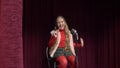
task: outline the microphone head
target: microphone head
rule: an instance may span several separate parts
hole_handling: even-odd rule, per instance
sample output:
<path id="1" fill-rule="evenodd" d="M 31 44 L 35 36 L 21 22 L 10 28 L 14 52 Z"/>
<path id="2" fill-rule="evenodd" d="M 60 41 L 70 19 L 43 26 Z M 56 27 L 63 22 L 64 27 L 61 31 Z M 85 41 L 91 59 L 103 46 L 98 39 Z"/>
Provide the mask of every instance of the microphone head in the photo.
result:
<path id="1" fill-rule="evenodd" d="M 77 31 L 73 28 L 71 31 L 72 34 L 77 33 Z"/>

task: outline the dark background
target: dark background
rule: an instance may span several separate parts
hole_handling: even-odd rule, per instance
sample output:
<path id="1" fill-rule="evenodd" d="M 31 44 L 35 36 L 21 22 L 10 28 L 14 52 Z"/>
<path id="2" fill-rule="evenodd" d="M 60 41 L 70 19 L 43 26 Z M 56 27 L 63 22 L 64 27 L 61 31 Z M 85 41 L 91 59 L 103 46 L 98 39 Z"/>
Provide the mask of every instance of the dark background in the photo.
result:
<path id="1" fill-rule="evenodd" d="M 23 9 L 24 7 L 23 14 L 23 38 L 24 48 L 24 64 L 25 68 L 48 68 L 47 63 L 45 52 L 45 49 L 50 38 L 50 31 L 54 28 L 54 24 L 57 16 L 60 15 L 64 16 L 67 21 L 68 24 L 70 29 L 74 28 L 78 31 L 79 35 L 79 36 L 83 38 L 85 42 L 85 46 L 82 48 L 80 48 L 78 53 L 79 59 L 79 68 L 120 68 L 120 45 L 119 47 L 120 41 L 120 23 L 119 2 L 114 0 L 115 1 L 103 0 L 24 0 Z"/>

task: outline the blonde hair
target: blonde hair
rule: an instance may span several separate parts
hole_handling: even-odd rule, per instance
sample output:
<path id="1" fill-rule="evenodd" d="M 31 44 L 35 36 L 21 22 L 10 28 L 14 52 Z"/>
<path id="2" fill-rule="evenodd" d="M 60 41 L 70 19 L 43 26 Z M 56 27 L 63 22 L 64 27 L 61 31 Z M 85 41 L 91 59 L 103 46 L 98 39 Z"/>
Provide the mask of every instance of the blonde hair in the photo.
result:
<path id="1" fill-rule="evenodd" d="M 66 40 L 66 46 L 69 47 L 69 43 L 70 39 L 69 41 L 70 35 L 70 31 L 67 23 L 64 17 L 62 16 L 58 16 L 56 20 L 57 21 L 58 18 L 62 18 L 64 21 L 65 26 L 64 30 L 65 28 Z M 57 30 L 58 29 L 57 22 L 56 23 L 56 25 L 54 29 Z"/>

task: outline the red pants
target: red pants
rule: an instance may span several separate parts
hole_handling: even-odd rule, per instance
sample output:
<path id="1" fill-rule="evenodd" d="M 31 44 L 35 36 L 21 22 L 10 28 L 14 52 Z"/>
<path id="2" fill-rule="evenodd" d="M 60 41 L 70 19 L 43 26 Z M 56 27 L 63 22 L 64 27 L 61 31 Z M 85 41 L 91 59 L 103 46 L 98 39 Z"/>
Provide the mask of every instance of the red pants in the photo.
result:
<path id="1" fill-rule="evenodd" d="M 61 56 L 57 57 L 56 61 L 59 63 L 58 68 L 67 68 L 68 61 L 70 64 L 70 68 L 75 68 L 75 56 L 71 55 L 72 56 L 64 57 L 66 56 Z"/>

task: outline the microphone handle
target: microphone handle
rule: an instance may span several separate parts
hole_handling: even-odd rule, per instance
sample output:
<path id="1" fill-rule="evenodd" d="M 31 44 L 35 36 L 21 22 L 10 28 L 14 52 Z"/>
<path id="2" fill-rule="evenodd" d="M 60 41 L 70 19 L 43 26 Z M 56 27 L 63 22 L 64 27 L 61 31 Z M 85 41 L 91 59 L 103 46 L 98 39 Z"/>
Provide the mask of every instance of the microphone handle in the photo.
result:
<path id="1" fill-rule="evenodd" d="M 78 41 L 78 34 L 76 31 L 76 35 L 77 37 L 76 37 Z"/>

